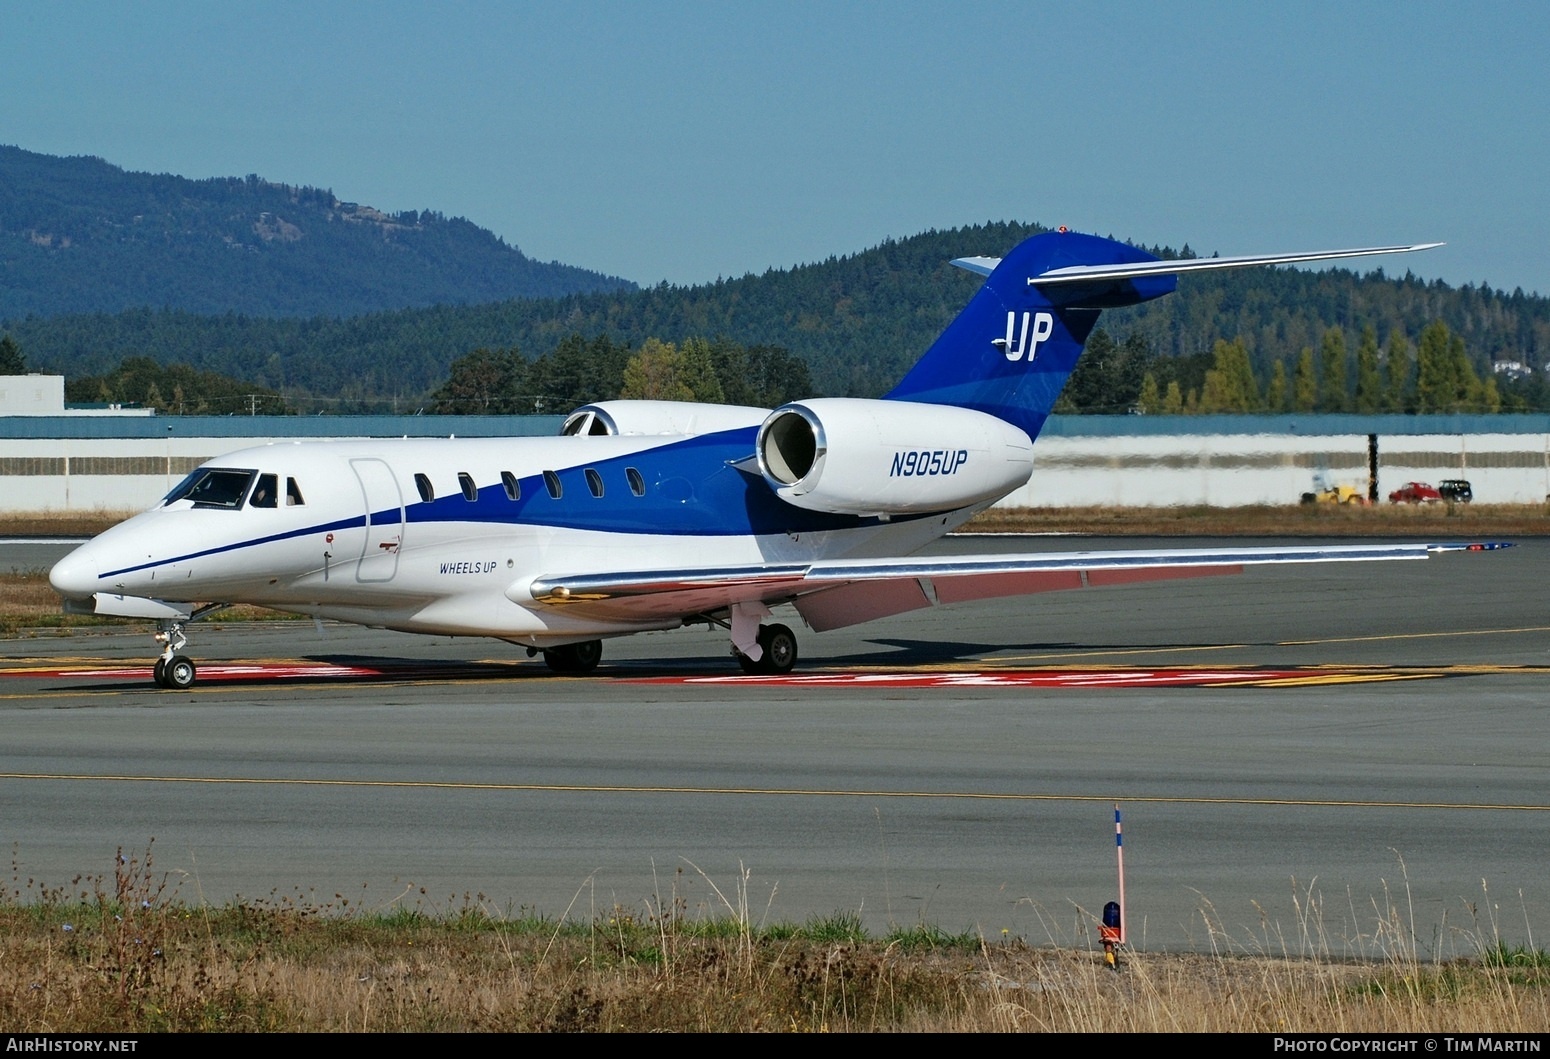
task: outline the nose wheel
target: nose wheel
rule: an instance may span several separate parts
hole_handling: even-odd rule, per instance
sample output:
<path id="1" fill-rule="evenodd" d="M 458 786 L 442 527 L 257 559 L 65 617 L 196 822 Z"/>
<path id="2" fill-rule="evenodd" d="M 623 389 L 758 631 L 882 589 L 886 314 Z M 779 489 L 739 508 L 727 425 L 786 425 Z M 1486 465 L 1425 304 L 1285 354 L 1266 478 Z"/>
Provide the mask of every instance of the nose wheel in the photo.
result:
<path id="1" fill-rule="evenodd" d="M 192 686 L 196 678 L 196 666 L 186 655 L 177 654 L 168 659 L 158 659 L 153 669 L 154 681 L 161 687 L 176 690 L 182 690 Z"/>

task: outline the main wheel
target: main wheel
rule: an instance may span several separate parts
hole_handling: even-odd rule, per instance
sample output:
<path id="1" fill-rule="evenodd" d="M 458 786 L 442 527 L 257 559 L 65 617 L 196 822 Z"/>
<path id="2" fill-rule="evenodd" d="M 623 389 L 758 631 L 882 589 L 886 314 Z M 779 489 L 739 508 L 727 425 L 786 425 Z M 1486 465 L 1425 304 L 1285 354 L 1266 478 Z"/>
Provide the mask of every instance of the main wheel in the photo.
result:
<path id="1" fill-rule="evenodd" d="M 194 664 L 187 656 L 176 655 L 165 664 L 163 671 L 163 678 L 164 686 L 177 690 L 183 690 L 192 686 L 196 678 L 196 668 Z"/>
<path id="2" fill-rule="evenodd" d="M 773 674 L 785 674 L 790 672 L 797 662 L 798 652 L 796 637 L 788 627 L 782 624 L 773 624 L 759 627 L 758 641 L 764 653 L 760 663 L 762 672 Z"/>
<path id="3" fill-rule="evenodd" d="M 545 661 L 551 670 L 561 673 L 583 673 L 592 671 L 598 666 L 602 655 L 602 644 L 601 639 L 566 645 L 543 652 Z"/>

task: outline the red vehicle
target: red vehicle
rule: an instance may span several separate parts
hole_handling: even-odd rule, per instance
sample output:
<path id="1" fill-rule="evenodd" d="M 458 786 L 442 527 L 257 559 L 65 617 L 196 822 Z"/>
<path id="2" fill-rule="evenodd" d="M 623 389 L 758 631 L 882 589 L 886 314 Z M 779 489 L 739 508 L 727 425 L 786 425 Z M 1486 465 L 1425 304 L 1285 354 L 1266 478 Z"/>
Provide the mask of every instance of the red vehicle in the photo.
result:
<path id="1" fill-rule="evenodd" d="M 1391 503 L 1432 503 L 1442 501 L 1442 496 L 1440 491 L 1429 483 L 1411 481 L 1388 495 Z"/>

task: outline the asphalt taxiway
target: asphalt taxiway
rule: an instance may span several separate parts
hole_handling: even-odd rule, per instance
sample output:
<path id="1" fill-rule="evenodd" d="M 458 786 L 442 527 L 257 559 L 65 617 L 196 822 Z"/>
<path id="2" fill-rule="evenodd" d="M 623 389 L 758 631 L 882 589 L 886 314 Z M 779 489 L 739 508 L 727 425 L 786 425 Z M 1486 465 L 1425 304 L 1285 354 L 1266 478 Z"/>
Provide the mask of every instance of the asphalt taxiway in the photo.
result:
<path id="1" fill-rule="evenodd" d="M 87 632 L 0 642 L 0 801 L 16 889 L 112 871 L 115 852 L 152 854 L 186 900 L 298 899 L 320 906 L 461 905 L 586 916 L 679 901 L 693 914 L 744 910 L 757 921 L 857 912 L 872 929 L 927 922 L 948 930 L 1080 942 L 1115 889 L 1114 802 L 1123 807 L 1131 942 L 1148 946 L 1365 953 L 1412 931 L 1423 953 L 1470 952 L 1497 933 L 1514 944 L 1550 929 L 1550 760 L 1545 751 L 1550 683 L 1550 540 L 1528 539 L 1509 552 L 1405 562 L 1252 570 L 1241 576 L 1052 594 L 921 612 L 821 635 L 798 629 L 803 658 L 791 680 L 737 679 L 722 635 L 694 629 L 610 641 L 596 676 L 559 677 L 500 642 L 419 637 L 304 622 L 194 626 L 190 650 L 203 675 L 190 692 L 161 691 L 148 678 L 154 648 L 144 631 Z M 957 551 L 1149 546 L 1149 541 L 965 538 L 942 543 Z M 49 558 L 19 559 L 0 544 L 0 568 Z"/>

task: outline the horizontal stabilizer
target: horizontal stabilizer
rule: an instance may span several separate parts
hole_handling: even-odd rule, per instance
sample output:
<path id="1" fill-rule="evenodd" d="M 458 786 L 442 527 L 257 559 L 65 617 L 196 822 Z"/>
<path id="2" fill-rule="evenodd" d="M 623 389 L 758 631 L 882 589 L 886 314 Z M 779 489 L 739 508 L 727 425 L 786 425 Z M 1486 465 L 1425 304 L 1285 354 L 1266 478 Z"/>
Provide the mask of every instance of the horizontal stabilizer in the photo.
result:
<path id="1" fill-rule="evenodd" d="M 1439 242 L 1398 246 L 1246 256 L 1180 259 L 1119 264 L 1066 266 L 1028 278 L 1029 285 L 1040 286 L 1182 274 L 1220 269 L 1310 262 L 1421 251 L 1445 245 Z M 990 276 L 1002 259 L 994 257 L 966 257 L 952 260 L 951 264 L 983 276 Z"/>
<path id="2" fill-rule="evenodd" d="M 1222 269 L 1299 263 L 1421 251 L 1445 245 L 1439 242 L 1399 246 L 1228 257 L 1182 259 L 1118 264 L 1069 266 L 1051 270 L 1028 279 L 1028 285 L 1043 287 L 1049 285 L 1135 278 L 1162 275 L 1175 275 Z"/>

